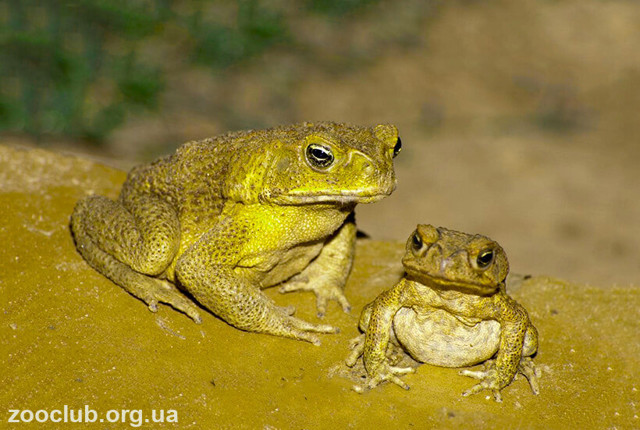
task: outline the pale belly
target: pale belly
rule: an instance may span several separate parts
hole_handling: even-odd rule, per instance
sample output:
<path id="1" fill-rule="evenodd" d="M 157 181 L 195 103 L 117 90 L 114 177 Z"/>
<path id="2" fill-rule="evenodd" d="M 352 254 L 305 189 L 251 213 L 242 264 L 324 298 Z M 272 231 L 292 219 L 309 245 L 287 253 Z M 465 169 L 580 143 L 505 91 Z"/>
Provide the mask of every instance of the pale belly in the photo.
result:
<path id="1" fill-rule="evenodd" d="M 491 320 L 480 321 L 472 326 L 464 324 L 449 313 L 441 309 L 435 309 L 427 315 L 421 317 L 411 308 L 402 308 L 395 315 L 393 325 L 396 338 L 408 353 L 416 360 L 421 362 L 444 367 L 462 367 L 475 365 L 492 357 L 498 351 L 500 338 L 500 325 L 497 321 Z"/>

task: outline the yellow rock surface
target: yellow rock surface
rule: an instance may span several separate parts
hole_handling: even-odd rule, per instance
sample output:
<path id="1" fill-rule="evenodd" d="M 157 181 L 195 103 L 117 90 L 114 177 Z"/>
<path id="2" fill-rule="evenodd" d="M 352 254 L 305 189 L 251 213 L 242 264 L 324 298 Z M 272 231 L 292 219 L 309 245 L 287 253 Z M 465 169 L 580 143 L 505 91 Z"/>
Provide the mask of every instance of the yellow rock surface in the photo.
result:
<path id="1" fill-rule="evenodd" d="M 325 321 L 341 328 L 341 334 L 324 336 L 322 346 L 237 331 L 207 312 L 202 325 L 196 325 L 184 315 L 164 306 L 154 315 L 142 303 L 90 268 L 76 251 L 68 229 L 69 216 L 77 199 L 91 192 L 115 196 L 126 174 L 84 159 L 68 157 L 41 150 L 20 150 L 0 145 L 0 296 L 2 365 L 0 369 L 0 428 L 45 428 L 40 424 L 7 424 L 13 410 L 55 410 L 92 408 L 105 423 L 110 410 L 140 410 L 142 415 L 136 415 L 110 428 L 157 428 L 151 412 L 163 410 L 179 422 L 164 426 L 184 428 L 459 428 L 640 428 L 640 286 L 602 287 L 569 284 L 553 278 L 535 277 L 509 289 L 514 298 L 525 306 L 540 334 L 540 349 L 535 361 L 542 372 L 540 396 L 532 395 L 525 380 L 518 380 L 503 391 L 504 402 L 498 405 L 485 394 L 464 398 L 459 394 L 475 382 L 457 374 L 457 370 L 424 365 L 404 379 L 412 386 L 408 392 L 389 384 L 362 395 L 351 391 L 352 382 L 331 374 L 330 369 L 346 358 L 349 340 L 357 334 L 357 316 L 364 305 L 401 277 L 402 243 L 360 240 L 354 270 L 346 289 L 354 310 L 349 316 L 332 304 Z M 280 295 L 273 289 L 267 293 L 281 305 L 294 304 L 303 318 L 315 321 L 314 296 L 307 294 Z"/>

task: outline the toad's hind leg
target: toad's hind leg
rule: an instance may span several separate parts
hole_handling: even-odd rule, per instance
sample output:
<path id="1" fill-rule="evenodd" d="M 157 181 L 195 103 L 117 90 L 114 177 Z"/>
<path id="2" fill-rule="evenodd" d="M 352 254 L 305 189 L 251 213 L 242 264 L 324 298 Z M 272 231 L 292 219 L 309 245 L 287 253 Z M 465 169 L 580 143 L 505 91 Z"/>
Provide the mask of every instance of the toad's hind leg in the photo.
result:
<path id="1" fill-rule="evenodd" d="M 92 267 L 136 297 L 144 301 L 152 311 L 156 311 L 158 302 L 166 303 L 190 316 L 195 322 L 200 322 L 200 316 L 196 306 L 170 283 L 153 277 L 162 273 L 169 265 L 176 254 L 180 238 L 180 226 L 174 210 L 167 204 L 154 197 L 143 197 L 136 201 L 135 209 L 130 211 L 120 203 L 101 196 L 90 196 L 78 202 L 71 217 L 71 228 L 79 252 Z"/>

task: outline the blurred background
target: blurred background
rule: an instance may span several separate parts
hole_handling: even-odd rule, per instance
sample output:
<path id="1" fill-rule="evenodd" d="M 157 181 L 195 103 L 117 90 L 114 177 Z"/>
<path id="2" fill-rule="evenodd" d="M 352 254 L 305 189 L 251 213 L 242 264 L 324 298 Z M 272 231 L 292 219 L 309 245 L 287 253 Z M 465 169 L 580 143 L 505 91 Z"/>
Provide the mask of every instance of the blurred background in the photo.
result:
<path id="1" fill-rule="evenodd" d="M 601 285 L 640 283 L 640 2 L 632 0 L 525 0 L 513 1 L 451 0 L 271 0 L 71 0 L 65 1 L 5 0 L 0 3 L 0 142 L 91 155 L 123 169 L 173 151 L 181 142 L 207 137 L 229 130 L 264 127 L 307 120 L 331 120 L 361 124 L 394 123 L 400 128 L 404 148 L 397 160 L 398 189 L 390 198 L 374 205 L 361 205 L 357 211 L 359 227 L 375 239 L 405 240 L 418 223 L 430 223 L 464 231 L 482 233 L 500 242 L 509 254 L 513 272 L 554 275 L 573 281 Z"/>

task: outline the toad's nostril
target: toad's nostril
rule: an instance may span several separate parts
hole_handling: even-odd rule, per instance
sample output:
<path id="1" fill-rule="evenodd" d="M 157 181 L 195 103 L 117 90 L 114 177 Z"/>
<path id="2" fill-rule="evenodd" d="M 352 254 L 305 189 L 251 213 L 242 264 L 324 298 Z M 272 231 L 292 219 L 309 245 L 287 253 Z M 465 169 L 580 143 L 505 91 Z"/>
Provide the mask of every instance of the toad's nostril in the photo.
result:
<path id="1" fill-rule="evenodd" d="M 355 170 L 362 174 L 369 176 L 372 176 L 376 174 L 376 170 L 374 165 L 370 159 L 364 155 L 360 153 L 354 153 L 345 167 L 350 166 Z"/>

